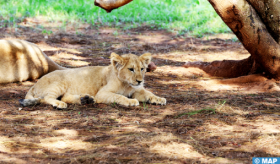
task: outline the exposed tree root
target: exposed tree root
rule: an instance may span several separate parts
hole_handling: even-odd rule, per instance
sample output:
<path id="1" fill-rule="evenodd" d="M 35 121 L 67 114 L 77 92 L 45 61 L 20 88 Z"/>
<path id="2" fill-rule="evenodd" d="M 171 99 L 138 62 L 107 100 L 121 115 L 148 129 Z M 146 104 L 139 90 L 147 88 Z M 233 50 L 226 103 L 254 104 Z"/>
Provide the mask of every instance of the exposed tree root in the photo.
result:
<path id="1" fill-rule="evenodd" d="M 249 58 L 241 60 L 225 60 L 221 61 L 205 62 L 188 62 L 183 65 L 185 68 L 194 67 L 199 68 L 206 72 L 207 73 L 212 76 L 222 77 L 231 78 L 242 76 L 250 74 L 257 72 L 256 66 L 255 66 L 253 61 L 250 56 Z"/>

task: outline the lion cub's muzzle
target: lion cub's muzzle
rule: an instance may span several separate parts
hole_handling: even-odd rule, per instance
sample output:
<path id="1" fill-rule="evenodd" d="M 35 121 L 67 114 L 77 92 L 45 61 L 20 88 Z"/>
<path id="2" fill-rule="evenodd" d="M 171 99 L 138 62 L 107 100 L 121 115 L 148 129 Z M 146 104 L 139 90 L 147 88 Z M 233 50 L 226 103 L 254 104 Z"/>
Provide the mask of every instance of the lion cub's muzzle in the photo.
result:
<path id="1" fill-rule="evenodd" d="M 134 83 L 130 83 L 130 86 L 134 88 L 138 88 L 143 86 L 143 81 L 136 80 L 136 82 Z"/>
<path id="2" fill-rule="evenodd" d="M 136 81 L 138 84 L 138 86 L 141 85 L 142 81 L 136 80 Z"/>

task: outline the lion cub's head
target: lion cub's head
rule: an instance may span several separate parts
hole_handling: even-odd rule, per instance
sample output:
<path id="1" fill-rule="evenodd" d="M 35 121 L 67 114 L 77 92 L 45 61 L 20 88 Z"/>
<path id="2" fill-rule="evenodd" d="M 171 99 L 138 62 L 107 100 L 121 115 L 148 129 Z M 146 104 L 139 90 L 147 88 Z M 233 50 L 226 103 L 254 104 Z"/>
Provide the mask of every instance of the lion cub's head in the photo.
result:
<path id="1" fill-rule="evenodd" d="M 144 81 L 144 76 L 149 63 L 151 62 L 151 58 L 152 58 L 150 53 L 146 53 L 140 56 L 138 56 L 131 54 L 127 54 L 120 56 L 115 53 L 111 53 L 111 62 L 118 77 L 120 81 L 127 83 L 131 86 L 135 88 L 136 88 L 143 85 Z"/>

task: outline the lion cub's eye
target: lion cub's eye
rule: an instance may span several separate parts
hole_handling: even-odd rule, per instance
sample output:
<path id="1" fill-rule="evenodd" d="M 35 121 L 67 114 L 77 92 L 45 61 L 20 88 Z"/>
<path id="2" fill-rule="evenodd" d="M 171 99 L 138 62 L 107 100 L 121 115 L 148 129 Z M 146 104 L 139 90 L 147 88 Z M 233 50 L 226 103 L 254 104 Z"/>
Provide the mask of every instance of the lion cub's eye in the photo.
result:
<path id="1" fill-rule="evenodd" d="M 145 70 L 143 69 L 145 68 L 141 68 L 141 71 Z"/>
<path id="2" fill-rule="evenodd" d="M 134 69 L 133 68 L 129 68 L 130 71 L 133 72 L 134 72 Z"/>

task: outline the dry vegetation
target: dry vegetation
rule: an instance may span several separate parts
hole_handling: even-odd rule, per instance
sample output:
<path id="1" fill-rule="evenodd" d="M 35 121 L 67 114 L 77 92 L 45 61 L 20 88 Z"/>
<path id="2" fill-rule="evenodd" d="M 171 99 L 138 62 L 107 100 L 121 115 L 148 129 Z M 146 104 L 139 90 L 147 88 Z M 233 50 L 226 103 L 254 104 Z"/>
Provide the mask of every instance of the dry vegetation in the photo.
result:
<path id="1" fill-rule="evenodd" d="M 144 26 L 140 28 L 125 31 L 118 29 L 102 27 L 98 29 L 86 24 L 69 24 L 62 31 L 59 25 L 40 19 L 28 19 L 16 29 L 12 28 L 1 28 L 0 38 L 17 38 L 36 43 L 42 49 L 54 60 L 62 65 L 69 67 L 77 67 L 89 65 L 108 65 L 110 52 L 141 54 L 148 51 L 153 53 L 153 61 L 158 67 L 155 72 L 147 73 L 146 80 L 146 87 L 158 95 L 165 97 L 167 101 L 167 106 L 158 106 L 147 104 L 142 104 L 138 107 L 127 108 L 116 105 L 95 104 L 86 106 L 72 105 L 66 110 L 57 110 L 48 105 L 40 105 L 28 108 L 20 108 L 18 99 L 23 98 L 28 90 L 35 83 L 31 81 L 2 85 L 0 87 L 0 163 L 163 163 L 251 163 L 251 158 L 259 156 L 280 156 L 279 95 L 279 87 L 278 83 L 260 76 L 251 76 L 252 81 L 248 81 L 243 78 L 235 79 L 222 79 L 210 76 L 205 72 L 196 68 L 185 68 L 181 67 L 186 61 L 199 61 L 210 62 L 214 60 L 233 59 L 243 59 L 249 55 L 239 43 L 233 42 L 230 35 L 205 37 L 200 39 L 183 36 L 179 37 L 165 31 L 154 30 Z M 43 24 L 47 31 L 53 31 L 50 34 L 43 32 L 36 28 L 38 24 Z"/>

